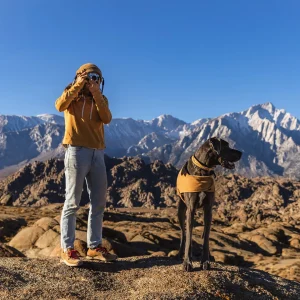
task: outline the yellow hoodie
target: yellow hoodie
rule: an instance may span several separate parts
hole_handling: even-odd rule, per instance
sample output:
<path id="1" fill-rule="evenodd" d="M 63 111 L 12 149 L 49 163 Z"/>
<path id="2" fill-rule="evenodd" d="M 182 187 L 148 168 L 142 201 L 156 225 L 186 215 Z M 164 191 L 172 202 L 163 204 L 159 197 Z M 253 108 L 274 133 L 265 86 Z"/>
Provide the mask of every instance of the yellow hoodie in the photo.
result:
<path id="1" fill-rule="evenodd" d="M 75 146 L 80 146 L 97 149 L 105 149 L 104 130 L 104 124 L 110 123 L 112 116 L 108 104 L 107 98 L 102 94 L 100 90 L 94 93 L 93 97 L 79 96 L 79 93 L 83 87 L 84 82 L 78 83 L 75 82 L 71 87 L 65 89 L 61 96 L 56 100 L 55 105 L 56 109 L 61 112 L 64 111 L 65 125 L 65 134 L 62 142 L 65 146 L 69 144 Z"/>

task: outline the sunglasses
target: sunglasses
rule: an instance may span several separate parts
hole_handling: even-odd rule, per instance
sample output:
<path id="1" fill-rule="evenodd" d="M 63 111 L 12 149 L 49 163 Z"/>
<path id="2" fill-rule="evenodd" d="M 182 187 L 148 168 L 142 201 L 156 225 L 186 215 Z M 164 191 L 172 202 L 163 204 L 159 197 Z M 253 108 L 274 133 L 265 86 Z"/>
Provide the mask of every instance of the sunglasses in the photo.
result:
<path id="1" fill-rule="evenodd" d="M 101 80 L 101 76 L 99 74 L 95 73 L 88 73 L 88 78 L 94 81 L 100 81 Z"/>

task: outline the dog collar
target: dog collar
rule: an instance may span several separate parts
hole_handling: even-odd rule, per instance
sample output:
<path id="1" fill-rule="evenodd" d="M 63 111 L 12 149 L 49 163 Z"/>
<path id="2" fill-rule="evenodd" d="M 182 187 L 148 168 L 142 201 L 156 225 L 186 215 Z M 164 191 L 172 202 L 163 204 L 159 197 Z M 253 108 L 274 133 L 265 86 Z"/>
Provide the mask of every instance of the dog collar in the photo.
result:
<path id="1" fill-rule="evenodd" d="M 215 168 L 210 168 L 204 165 L 198 161 L 194 155 L 193 154 L 192 159 L 193 164 L 202 169 L 207 170 L 205 171 L 210 171 L 214 169 Z"/>

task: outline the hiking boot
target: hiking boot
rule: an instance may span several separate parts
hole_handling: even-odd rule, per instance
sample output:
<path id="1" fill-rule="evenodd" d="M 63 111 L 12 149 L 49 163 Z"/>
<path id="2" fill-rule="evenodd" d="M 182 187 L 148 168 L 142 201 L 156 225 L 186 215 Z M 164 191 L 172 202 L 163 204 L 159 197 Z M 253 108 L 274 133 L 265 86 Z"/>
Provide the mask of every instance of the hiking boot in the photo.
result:
<path id="1" fill-rule="evenodd" d="M 65 253 L 62 249 L 61 252 L 61 260 L 59 260 L 69 266 L 74 267 L 80 266 L 83 263 L 79 257 L 78 252 L 75 250 L 71 248 L 68 248 Z"/>
<path id="2" fill-rule="evenodd" d="M 117 255 L 109 253 L 105 247 L 99 246 L 96 248 L 92 249 L 90 248 L 88 249 L 86 258 L 89 259 L 93 260 L 91 259 L 98 260 L 108 262 L 114 261 L 117 259 Z"/>

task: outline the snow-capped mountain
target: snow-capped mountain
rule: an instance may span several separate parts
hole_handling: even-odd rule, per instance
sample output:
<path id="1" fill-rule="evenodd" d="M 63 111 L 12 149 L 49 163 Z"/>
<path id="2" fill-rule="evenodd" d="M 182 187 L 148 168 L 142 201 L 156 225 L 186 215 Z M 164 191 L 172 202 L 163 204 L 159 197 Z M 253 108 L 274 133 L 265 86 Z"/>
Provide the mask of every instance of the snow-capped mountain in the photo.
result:
<path id="1" fill-rule="evenodd" d="M 113 119 L 110 124 L 106 125 L 105 128 L 107 151 L 108 155 L 119 156 L 127 155 L 130 153 L 134 153 L 131 148 L 136 146 L 138 147 L 153 148 L 144 143 L 151 140 L 146 138 L 149 135 L 155 134 L 167 142 L 175 141 L 179 136 L 180 129 L 187 125 L 185 122 L 170 115 L 162 115 L 150 121 L 139 120 L 135 120 L 131 118 L 123 118 Z M 140 150 L 135 153 L 140 155 Z"/>
<path id="2" fill-rule="evenodd" d="M 56 115 L 52 114 L 41 114 L 36 116 L 43 121 L 45 123 L 50 123 L 60 125 L 64 125 L 64 118 L 61 116 Z"/>
<path id="3" fill-rule="evenodd" d="M 40 115 L 31 117 L 22 116 L 10 115 L 0 115 L 0 133 L 12 131 L 20 131 L 27 128 L 31 128 L 37 125 L 48 123 L 51 123 L 60 125 L 64 125 L 64 118 L 60 116 L 51 114 L 44 114 Z"/>
<path id="4" fill-rule="evenodd" d="M 135 120 L 131 118 L 113 119 L 110 124 L 105 126 L 106 143 L 107 147 L 106 152 L 109 156 L 140 156 L 151 161 L 158 159 L 166 163 L 169 162 L 180 168 L 185 160 L 207 139 L 213 136 L 221 137 L 229 141 L 231 145 L 243 151 L 244 154 L 235 171 L 246 176 L 281 175 L 300 178 L 300 121 L 282 109 L 276 109 L 270 102 L 265 104 L 255 105 L 244 111 L 237 113 L 228 113 L 216 118 L 196 120 L 189 124 L 170 115 L 162 115 L 150 121 L 140 120 Z M 40 159 L 63 155 L 63 150 L 61 146 L 64 130 L 64 120 L 62 116 L 44 114 L 34 117 L 12 116 L 0 116 L 0 169 L 33 159 Z"/>
<path id="5" fill-rule="evenodd" d="M 174 143 L 154 149 L 145 155 L 152 159 L 161 159 L 166 162 L 167 161 L 177 166 L 181 166 L 188 157 L 207 139 L 213 136 L 221 137 L 229 141 L 231 145 L 244 152 L 242 159 L 238 164 L 237 171 L 241 174 L 250 176 L 264 175 L 286 175 L 300 178 L 300 171 L 298 171 L 300 166 L 300 124 L 299 120 L 283 110 L 276 109 L 270 102 L 265 104 L 252 106 L 247 110 L 240 113 L 229 113 L 207 121 L 197 128 L 192 129 Z"/>

